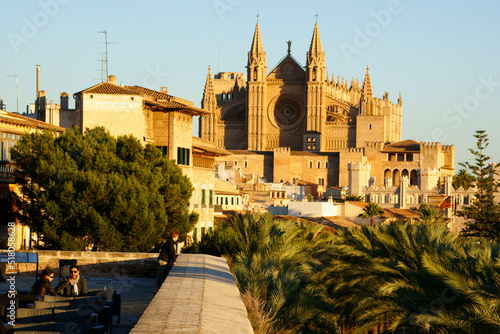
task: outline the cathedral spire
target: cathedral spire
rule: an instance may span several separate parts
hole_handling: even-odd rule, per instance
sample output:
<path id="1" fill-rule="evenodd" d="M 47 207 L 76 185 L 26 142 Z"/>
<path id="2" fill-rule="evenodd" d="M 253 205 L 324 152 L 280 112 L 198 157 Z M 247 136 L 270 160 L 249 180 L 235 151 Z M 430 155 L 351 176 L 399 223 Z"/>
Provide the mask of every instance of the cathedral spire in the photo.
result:
<path id="1" fill-rule="evenodd" d="M 264 50 L 262 42 L 260 30 L 258 22 L 257 22 L 254 34 L 251 50 L 250 52 L 252 56 L 256 58 L 256 57 L 262 53 L 264 53 Z"/>
<path id="2" fill-rule="evenodd" d="M 259 25 L 257 22 L 255 29 L 251 49 L 248 55 L 247 70 L 248 80 L 253 81 L 264 81 L 266 77 L 266 72 L 267 68 L 266 63 L 266 54 L 263 47 Z"/>
<path id="3" fill-rule="evenodd" d="M 213 86 L 213 81 L 211 75 L 211 68 L 209 65 L 208 70 L 208 72 L 205 86 L 204 93 L 204 101 L 212 96 L 209 95 L 213 94 L 214 91 Z"/>
<path id="4" fill-rule="evenodd" d="M 362 88 L 362 92 L 365 99 L 372 98 L 373 98 L 373 94 L 370 77 L 369 72 L 369 66 L 367 66 L 367 70 L 363 84 Z"/>
<path id="5" fill-rule="evenodd" d="M 320 82 L 324 81 L 326 72 L 325 59 L 325 54 L 322 48 L 319 32 L 318 24 L 316 21 L 315 25 L 312 39 L 309 51 L 307 53 L 306 70 L 307 68 L 307 77 L 309 82 Z"/>
<path id="6" fill-rule="evenodd" d="M 324 55 L 320 38 L 318 24 L 316 21 L 309 52 L 311 56 L 319 56 Z"/>

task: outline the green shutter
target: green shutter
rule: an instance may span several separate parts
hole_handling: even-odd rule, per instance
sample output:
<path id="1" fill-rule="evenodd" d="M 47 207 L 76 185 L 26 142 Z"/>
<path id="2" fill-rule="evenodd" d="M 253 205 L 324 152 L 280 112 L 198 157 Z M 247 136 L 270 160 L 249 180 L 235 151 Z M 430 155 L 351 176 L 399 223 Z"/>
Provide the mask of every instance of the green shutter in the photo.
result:
<path id="1" fill-rule="evenodd" d="M 213 190 L 209 190 L 209 204 L 212 205 L 213 203 Z"/>
<path id="2" fill-rule="evenodd" d="M 205 189 L 202 189 L 202 191 L 201 196 L 202 196 L 201 200 L 201 204 L 205 204 Z"/>

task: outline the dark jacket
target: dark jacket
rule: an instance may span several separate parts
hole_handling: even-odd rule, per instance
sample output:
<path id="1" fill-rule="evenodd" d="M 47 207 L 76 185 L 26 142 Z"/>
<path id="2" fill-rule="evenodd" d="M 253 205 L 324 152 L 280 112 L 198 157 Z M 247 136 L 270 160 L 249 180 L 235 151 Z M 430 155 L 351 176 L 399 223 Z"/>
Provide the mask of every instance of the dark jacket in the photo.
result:
<path id="1" fill-rule="evenodd" d="M 172 264 L 175 262 L 176 258 L 175 241 L 171 238 L 169 238 L 164 244 L 161 249 L 159 257 L 159 259 L 164 261 L 168 263 L 168 264 Z"/>
<path id="2" fill-rule="evenodd" d="M 59 284 L 56 289 L 57 293 L 58 293 L 63 296 L 72 296 L 72 292 L 73 290 L 72 286 L 69 282 L 69 276 L 67 276 L 63 278 Z M 87 284 L 86 281 L 84 277 L 80 275 L 80 277 L 77 283 L 78 290 L 79 296 L 88 294 Z"/>
<path id="3" fill-rule="evenodd" d="M 32 294 L 37 296 L 42 297 L 47 294 L 53 295 L 54 296 L 57 294 L 53 287 L 52 287 L 51 283 L 49 279 L 42 278 L 37 281 L 34 284 L 31 288 L 31 292 Z"/>

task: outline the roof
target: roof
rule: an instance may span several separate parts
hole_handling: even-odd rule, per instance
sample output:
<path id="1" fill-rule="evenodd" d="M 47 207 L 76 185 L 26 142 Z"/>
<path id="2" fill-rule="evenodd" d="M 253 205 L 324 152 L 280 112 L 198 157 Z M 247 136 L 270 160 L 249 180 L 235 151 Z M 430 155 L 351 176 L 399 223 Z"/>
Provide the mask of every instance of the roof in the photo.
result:
<path id="1" fill-rule="evenodd" d="M 38 120 L 34 119 L 15 113 L 0 110 L 0 122 L 3 122 L 12 124 L 21 125 L 33 128 L 48 129 L 52 129 L 61 132 L 65 131 L 67 129 L 57 126 Z"/>
<path id="2" fill-rule="evenodd" d="M 346 201 L 344 202 L 361 208 L 364 208 L 369 204 L 363 201 Z"/>
<path id="3" fill-rule="evenodd" d="M 207 153 L 211 155 L 216 156 L 231 155 L 231 152 L 228 151 L 223 149 L 217 148 L 210 142 L 197 137 L 192 137 L 192 141 L 193 153 L 195 153 L 195 150 L 202 151 L 203 153 Z"/>
<path id="4" fill-rule="evenodd" d="M 240 191 L 238 189 L 237 190 L 235 185 L 217 178 L 215 178 L 215 192 L 218 194 L 227 194 L 240 195 Z"/>
<path id="5" fill-rule="evenodd" d="M 419 152 L 420 150 L 420 143 L 416 141 L 412 140 L 405 140 L 403 141 L 402 141 L 386 145 L 383 147 L 382 151 L 387 152 L 408 152 L 406 151 Z"/>
<path id="6" fill-rule="evenodd" d="M 148 103 L 159 107 L 165 109 L 172 109 L 178 111 L 182 111 L 186 112 L 191 115 L 196 116 L 200 116 L 209 114 L 209 112 L 203 109 L 198 108 L 187 104 L 188 101 L 176 98 L 176 97 L 160 92 L 143 87 L 139 86 L 124 86 L 125 89 L 132 91 L 138 94 L 143 96 L 144 100 Z M 179 102 L 181 101 L 186 103 Z"/>
<path id="7" fill-rule="evenodd" d="M 384 213 L 382 216 L 386 218 L 394 218 L 392 217 L 399 218 L 420 218 L 420 214 L 417 212 L 413 210 L 403 209 L 383 209 Z"/>
<path id="8" fill-rule="evenodd" d="M 86 89 L 76 93 L 75 94 L 99 94 L 120 95 L 142 95 L 135 92 L 124 87 L 118 86 L 118 85 L 106 82 L 102 82 L 98 84 Z"/>

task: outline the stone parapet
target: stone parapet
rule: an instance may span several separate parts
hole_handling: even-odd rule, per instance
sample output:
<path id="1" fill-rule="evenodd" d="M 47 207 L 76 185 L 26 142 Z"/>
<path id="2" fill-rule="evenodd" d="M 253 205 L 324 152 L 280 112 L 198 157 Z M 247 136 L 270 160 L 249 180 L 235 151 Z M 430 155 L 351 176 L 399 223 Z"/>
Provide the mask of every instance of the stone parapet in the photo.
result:
<path id="1" fill-rule="evenodd" d="M 221 258 L 207 255 L 193 254 L 180 254 L 175 265 L 160 289 L 130 334 L 137 334 L 176 333 L 195 334 L 195 333 L 214 334 L 254 333 L 250 322 L 247 317 L 247 311 L 240 297 L 238 289 L 225 260 Z"/>
<path id="2" fill-rule="evenodd" d="M 38 253 L 39 271 L 48 267 L 53 270 L 57 276 L 59 273 L 59 260 L 64 259 L 76 259 L 79 267 L 84 276 L 96 276 L 119 277 L 125 276 L 138 277 L 155 277 L 158 266 L 158 253 L 142 253 L 120 252 L 104 252 L 74 251 L 42 250 L 40 251 L 25 251 L 31 253 Z M 36 264 L 29 263 L 16 263 L 16 267 L 15 272 L 20 275 L 36 275 Z M 7 252 L 7 250 L 0 250 L 0 252 Z"/>

